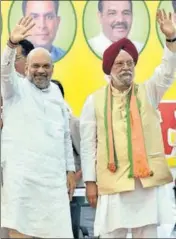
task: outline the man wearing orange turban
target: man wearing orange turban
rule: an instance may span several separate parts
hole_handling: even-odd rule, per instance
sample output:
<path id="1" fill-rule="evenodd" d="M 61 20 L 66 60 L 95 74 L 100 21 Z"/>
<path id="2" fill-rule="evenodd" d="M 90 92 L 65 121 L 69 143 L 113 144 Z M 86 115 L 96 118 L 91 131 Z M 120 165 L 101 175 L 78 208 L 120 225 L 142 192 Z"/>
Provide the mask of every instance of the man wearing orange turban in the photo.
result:
<path id="1" fill-rule="evenodd" d="M 172 14 L 167 15 L 164 10 L 159 10 L 157 14 L 157 20 L 160 26 L 162 32 L 166 38 L 166 44 L 161 65 L 157 67 L 153 76 L 143 84 L 136 84 L 134 81 L 134 70 L 138 60 L 138 53 L 135 47 L 131 41 L 126 38 L 114 43 L 104 52 L 103 59 L 103 72 L 111 77 L 111 81 L 107 86 L 100 89 L 90 96 L 88 98 L 83 108 L 80 123 L 81 145 L 81 153 L 83 176 L 84 181 L 86 185 L 86 192 L 88 200 L 91 206 L 97 207 L 94 229 L 95 235 L 101 238 L 126 238 L 129 228 L 132 232 L 133 238 L 157 238 L 157 226 L 160 224 L 174 225 L 174 218 L 172 204 L 169 197 L 166 192 L 166 185 L 174 181 L 165 158 L 164 150 L 159 118 L 157 111 L 158 104 L 166 91 L 173 83 L 176 70 L 176 30 L 172 21 Z M 146 65 L 144 70 L 148 70 Z"/>

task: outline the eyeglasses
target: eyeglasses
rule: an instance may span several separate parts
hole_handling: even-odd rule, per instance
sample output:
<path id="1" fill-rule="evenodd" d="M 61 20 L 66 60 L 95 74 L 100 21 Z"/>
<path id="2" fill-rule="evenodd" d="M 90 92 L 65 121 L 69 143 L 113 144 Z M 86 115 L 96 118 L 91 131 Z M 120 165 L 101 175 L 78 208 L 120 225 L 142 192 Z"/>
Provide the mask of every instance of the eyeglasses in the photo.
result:
<path id="1" fill-rule="evenodd" d="M 115 69 L 116 68 L 124 68 L 126 65 L 129 69 L 130 68 L 134 67 L 135 64 L 134 61 L 125 61 L 127 62 L 121 61 L 116 61 L 118 62 L 114 62 Z"/>

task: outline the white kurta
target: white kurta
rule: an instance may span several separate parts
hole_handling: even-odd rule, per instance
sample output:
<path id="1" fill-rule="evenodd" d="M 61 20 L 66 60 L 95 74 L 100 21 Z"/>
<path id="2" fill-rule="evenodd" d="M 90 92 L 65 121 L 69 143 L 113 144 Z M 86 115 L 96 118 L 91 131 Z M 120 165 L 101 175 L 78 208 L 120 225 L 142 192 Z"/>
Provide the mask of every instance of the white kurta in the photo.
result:
<path id="1" fill-rule="evenodd" d="M 96 53 L 100 56 L 102 57 L 104 52 L 113 42 L 106 37 L 103 32 L 100 32 L 100 34 L 88 40 L 88 42 L 91 47 L 95 52 Z M 140 53 L 144 45 L 145 44 L 135 41 L 132 40 L 133 43 L 137 49 L 139 53 Z"/>
<path id="2" fill-rule="evenodd" d="M 170 195 L 173 193 L 166 185 L 158 187 L 144 189 L 139 181 L 135 180 L 135 190 L 130 192 L 116 193 L 118 194 L 99 196 L 94 228 L 95 236 L 103 235 L 119 228 L 133 228 L 140 227 L 151 224 L 167 224 L 174 225 L 173 202 Z M 83 109 L 80 121 L 81 147 L 81 153 L 83 176 L 84 181 L 96 181 L 96 175 L 95 166 L 97 142 L 96 120 L 93 97 L 92 95 L 88 97 Z M 145 82 L 149 102 L 151 103 L 154 108 L 157 108 L 162 96 L 172 83 L 174 79 L 174 74 L 176 70 L 176 55 L 171 52 L 165 47 L 164 57 L 160 66 L 156 68 L 155 72 L 151 79 Z M 123 98 L 125 93 L 120 93 Z"/>
<path id="3" fill-rule="evenodd" d="M 75 171 L 72 147 L 69 130 L 69 125 L 68 114 L 61 94 L 58 87 L 53 83 L 45 90 L 40 90 L 27 79 L 23 79 L 18 76 L 14 69 L 14 62 L 15 50 L 6 47 L 1 64 L 1 78 L 3 101 L 3 118 L 4 126 L 2 130 L 2 137 L 1 154 L 4 182 L 2 189 L 1 226 L 14 229 L 24 234 L 41 238 L 73 238 L 72 231 L 70 213 L 69 200 L 66 183 L 66 171 Z"/>

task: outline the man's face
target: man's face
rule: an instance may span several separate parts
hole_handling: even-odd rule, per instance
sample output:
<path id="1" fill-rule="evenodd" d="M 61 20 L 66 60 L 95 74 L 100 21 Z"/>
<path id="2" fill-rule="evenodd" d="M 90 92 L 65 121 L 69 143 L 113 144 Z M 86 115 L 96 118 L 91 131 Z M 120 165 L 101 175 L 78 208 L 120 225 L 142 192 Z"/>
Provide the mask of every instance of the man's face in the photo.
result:
<path id="1" fill-rule="evenodd" d="M 134 74 L 134 67 L 135 65 L 132 57 L 125 51 L 121 50 L 117 57 L 116 58 L 113 64 L 111 71 L 111 75 L 113 83 L 116 84 L 121 87 L 127 88 L 131 86 L 133 80 Z"/>
<path id="2" fill-rule="evenodd" d="M 22 75 L 25 75 L 25 70 L 26 58 L 22 53 L 22 47 L 19 45 L 16 50 L 15 65 L 15 67 L 16 71 Z"/>
<path id="3" fill-rule="evenodd" d="M 102 26 L 102 29 L 107 38 L 111 40 L 113 42 L 117 41 L 125 37 L 127 37 L 131 28 L 132 22 L 132 12 L 130 3 L 126 0 L 127 1 L 113 1 L 105 0 L 107 1 L 103 1 L 103 12 L 99 14 L 100 22 Z"/>
<path id="4" fill-rule="evenodd" d="M 26 11 L 26 16 L 30 15 L 31 16 L 32 16 L 35 23 L 35 25 L 33 29 L 32 30 L 32 35 L 28 39 L 33 43 L 36 48 L 38 46 L 43 47 L 49 49 L 51 46 L 53 41 L 54 41 L 58 28 L 60 21 L 60 17 L 57 16 L 55 6 L 53 1 L 29 1 L 27 2 Z"/>
<path id="5" fill-rule="evenodd" d="M 38 88 L 41 89 L 45 89 L 49 86 L 51 78 L 53 71 L 53 65 L 51 61 L 50 57 L 43 53 L 37 52 L 35 54 L 31 56 L 26 65 L 26 75 L 29 80 Z"/>

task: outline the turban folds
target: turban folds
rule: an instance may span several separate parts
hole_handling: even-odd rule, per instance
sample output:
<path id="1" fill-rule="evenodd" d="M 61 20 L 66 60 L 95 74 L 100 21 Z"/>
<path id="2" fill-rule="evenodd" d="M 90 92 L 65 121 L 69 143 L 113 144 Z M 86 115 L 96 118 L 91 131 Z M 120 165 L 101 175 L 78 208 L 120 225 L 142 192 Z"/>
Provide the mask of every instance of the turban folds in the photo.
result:
<path id="1" fill-rule="evenodd" d="M 138 52 L 136 48 L 132 42 L 128 39 L 126 38 L 124 38 L 120 40 L 116 42 L 115 42 L 109 47 L 106 49 L 103 55 L 103 70 L 105 74 L 110 75 L 111 69 L 116 58 L 120 51 L 121 50 L 123 50 L 130 54 L 134 61 L 135 65 L 137 64 L 138 58 Z"/>

